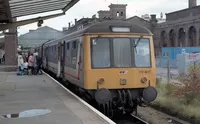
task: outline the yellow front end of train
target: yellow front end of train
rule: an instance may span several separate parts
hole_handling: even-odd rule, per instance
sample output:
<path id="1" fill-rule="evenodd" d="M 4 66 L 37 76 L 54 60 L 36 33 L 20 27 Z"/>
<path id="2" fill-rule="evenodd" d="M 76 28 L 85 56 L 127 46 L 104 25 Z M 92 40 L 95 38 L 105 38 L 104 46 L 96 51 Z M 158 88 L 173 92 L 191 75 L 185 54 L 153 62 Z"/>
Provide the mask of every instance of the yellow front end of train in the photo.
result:
<path id="1" fill-rule="evenodd" d="M 156 70 L 154 52 L 154 47 L 153 42 L 152 35 L 137 34 L 137 35 L 129 33 L 125 34 L 118 34 L 104 34 L 86 35 L 83 42 L 84 48 L 84 85 L 85 89 L 98 89 L 102 88 L 111 89 L 130 89 L 145 88 L 149 86 L 156 87 Z"/>

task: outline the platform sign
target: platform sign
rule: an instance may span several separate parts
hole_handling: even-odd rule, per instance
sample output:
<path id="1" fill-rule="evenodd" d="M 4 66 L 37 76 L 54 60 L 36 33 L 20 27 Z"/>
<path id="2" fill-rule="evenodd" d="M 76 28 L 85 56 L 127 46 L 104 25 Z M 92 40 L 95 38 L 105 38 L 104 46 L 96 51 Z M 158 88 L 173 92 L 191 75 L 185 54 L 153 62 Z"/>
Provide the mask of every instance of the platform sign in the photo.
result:
<path id="1" fill-rule="evenodd" d="M 182 49 L 181 53 L 186 53 L 186 50 L 184 49 Z"/>
<path id="2" fill-rule="evenodd" d="M 190 53 L 189 56 L 189 60 L 194 61 L 196 60 L 197 53 Z"/>

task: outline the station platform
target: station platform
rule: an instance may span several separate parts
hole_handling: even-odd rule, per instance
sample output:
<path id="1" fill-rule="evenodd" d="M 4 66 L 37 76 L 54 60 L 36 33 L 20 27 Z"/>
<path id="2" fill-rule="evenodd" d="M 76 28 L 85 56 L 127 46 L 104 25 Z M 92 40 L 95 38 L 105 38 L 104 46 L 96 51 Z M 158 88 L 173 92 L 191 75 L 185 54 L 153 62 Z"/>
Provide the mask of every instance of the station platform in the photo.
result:
<path id="1" fill-rule="evenodd" d="M 0 124 L 104 124 L 113 123 L 107 118 L 101 116 L 87 106 L 77 98 L 73 96 L 70 92 L 67 91 L 54 80 L 45 74 L 41 75 L 33 75 L 17 76 L 15 72 L 0 72 Z"/>

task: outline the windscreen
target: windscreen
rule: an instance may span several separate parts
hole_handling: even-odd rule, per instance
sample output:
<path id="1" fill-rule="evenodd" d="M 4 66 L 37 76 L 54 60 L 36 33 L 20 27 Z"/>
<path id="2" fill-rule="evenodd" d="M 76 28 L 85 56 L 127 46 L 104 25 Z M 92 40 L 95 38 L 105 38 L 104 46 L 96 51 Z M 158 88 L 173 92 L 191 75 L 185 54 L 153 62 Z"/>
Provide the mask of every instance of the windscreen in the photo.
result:
<path id="1" fill-rule="evenodd" d="M 139 41 L 138 38 L 130 38 L 124 37 L 116 38 L 118 37 L 107 38 L 103 37 L 99 37 L 97 38 L 92 38 L 91 41 L 91 57 L 92 67 L 95 68 L 134 68 L 132 67 L 138 68 L 151 67 L 150 45 L 150 43 L 149 39 L 145 38 L 141 38 Z"/>
<path id="2" fill-rule="evenodd" d="M 110 65 L 110 46 L 109 39 L 107 38 L 94 38 L 96 39 L 92 39 L 91 45 L 92 49 L 92 66 L 96 68 L 103 68 L 110 67 L 111 63 Z"/>
<path id="3" fill-rule="evenodd" d="M 134 48 L 135 60 L 135 66 L 138 67 L 149 67 L 151 66 L 150 55 L 150 46 L 149 39 L 140 39 L 140 40 L 139 42 L 138 39 L 133 40 L 135 41 L 136 46 L 134 46 L 135 50 Z M 138 43 L 136 42 L 138 41 Z"/>

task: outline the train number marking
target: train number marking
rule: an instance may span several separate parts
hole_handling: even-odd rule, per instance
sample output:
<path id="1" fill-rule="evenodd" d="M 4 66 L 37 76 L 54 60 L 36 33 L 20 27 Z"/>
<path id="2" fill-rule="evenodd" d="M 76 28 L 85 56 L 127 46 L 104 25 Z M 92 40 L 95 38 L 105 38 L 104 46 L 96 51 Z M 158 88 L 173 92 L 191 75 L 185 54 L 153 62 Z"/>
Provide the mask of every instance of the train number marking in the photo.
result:
<path id="1" fill-rule="evenodd" d="M 150 70 L 142 70 L 138 72 L 142 74 L 147 74 L 151 72 Z"/>

